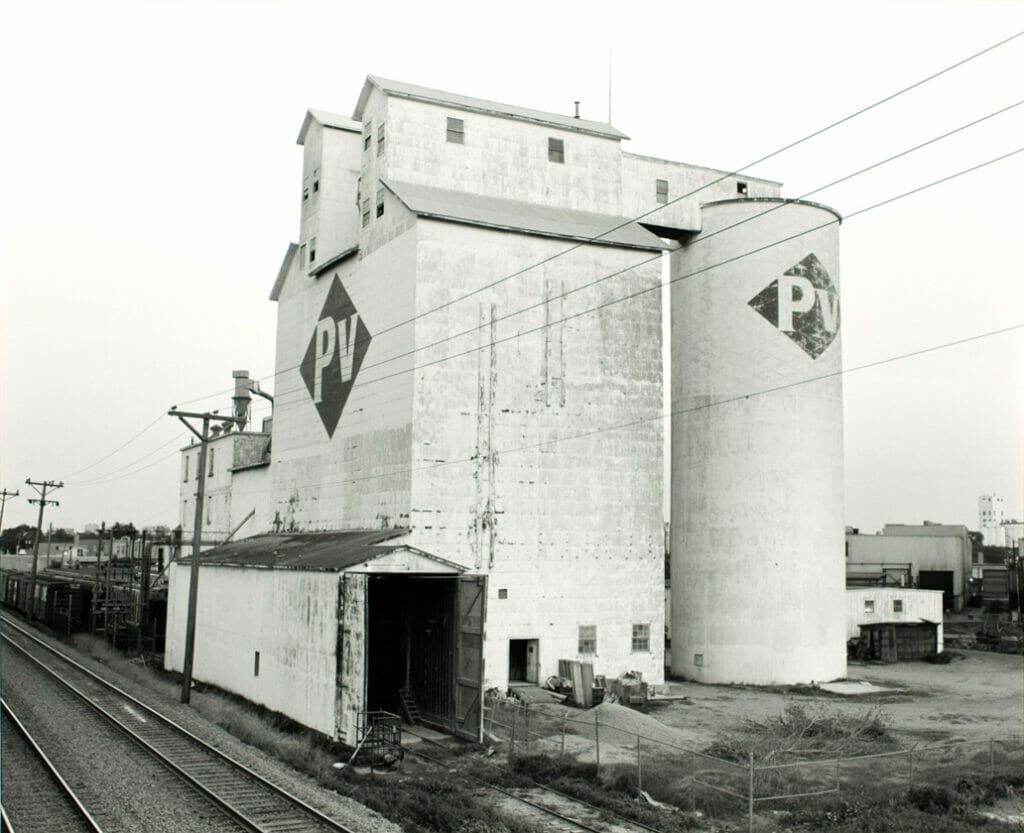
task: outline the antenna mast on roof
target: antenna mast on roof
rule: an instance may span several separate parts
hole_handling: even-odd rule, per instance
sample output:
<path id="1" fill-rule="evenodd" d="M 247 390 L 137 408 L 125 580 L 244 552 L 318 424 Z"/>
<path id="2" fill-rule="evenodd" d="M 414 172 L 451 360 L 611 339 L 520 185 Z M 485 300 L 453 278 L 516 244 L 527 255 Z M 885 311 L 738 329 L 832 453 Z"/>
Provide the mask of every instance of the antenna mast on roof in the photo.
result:
<path id="1" fill-rule="evenodd" d="M 608 61 L 608 124 L 611 125 L 612 113 L 612 48 L 609 48 Z"/>

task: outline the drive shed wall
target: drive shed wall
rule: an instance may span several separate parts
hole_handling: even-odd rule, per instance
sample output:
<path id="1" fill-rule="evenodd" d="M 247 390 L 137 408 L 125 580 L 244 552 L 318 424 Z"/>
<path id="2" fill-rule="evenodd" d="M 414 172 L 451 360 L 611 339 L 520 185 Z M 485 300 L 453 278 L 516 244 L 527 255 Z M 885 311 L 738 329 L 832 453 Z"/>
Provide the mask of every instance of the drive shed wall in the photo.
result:
<path id="1" fill-rule="evenodd" d="M 847 640 L 860 637 L 860 626 L 881 623 L 905 623 L 914 624 L 924 620 L 937 625 L 937 652 L 943 651 L 943 608 L 941 591 L 904 588 L 848 588 L 846 592 L 847 604 Z M 902 601 L 902 611 L 896 611 L 893 604 L 898 600 Z M 874 601 L 873 610 L 866 610 L 865 601 Z"/>
<path id="2" fill-rule="evenodd" d="M 335 730 L 335 697 L 339 593 L 338 573 L 204 566 L 200 570 L 193 678 L 219 687 L 288 716 L 302 724 L 333 737 Z M 170 567 L 169 578 L 165 669 L 181 672 L 183 667 L 190 564 L 179 561 Z M 254 674 L 254 655 L 260 652 L 259 675 Z"/>

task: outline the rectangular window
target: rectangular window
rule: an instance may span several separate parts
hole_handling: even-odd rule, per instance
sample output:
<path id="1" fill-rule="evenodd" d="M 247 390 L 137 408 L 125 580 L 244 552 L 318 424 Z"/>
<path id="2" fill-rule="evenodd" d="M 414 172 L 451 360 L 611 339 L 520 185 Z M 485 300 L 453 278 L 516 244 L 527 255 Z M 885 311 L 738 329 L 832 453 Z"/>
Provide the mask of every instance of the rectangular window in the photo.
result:
<path id="1" fill-rule="evenodd" d="M 446 140 L 450 143 L 464 144 L 464 120 L 455 118 L 447 117 Z"/>
<path id="2" fill-rule="evenodd" d="M 744 182 L 737 182 L 737 193 L 743 196 L 748 195 L 748 183 Z"/>
<path id="3" fill-rule="evenodd" d="M 384 189 L 382 188 L 377 190 L 376 203 L 376 217 L 382 217 L 384 214 Z"/>
<path id="4" fill-rule="evenodd" d="M 312 191 L 315 193 L 319 191 L 320 173 L 318 168 L 314 170 L 313 174 L 313 178 Z"/>
<path id="5" fill-rule="evenodd" d="M 368 198 L 365 198 L 362 203 L 362 226 L 365 227 L 369 224 L 370 220 L 370 202 Z"/>
<path id="6" fill-rule="evenodd" d="M 553 138 L 549 138 L 548 143 L 548 157 L 550 162 L 564 163 L 565 159 L 564 140 Z"/>
<path id="7" fill-rule="evenodd" d="M 211 477 L 214 475 L 214 454 L 215 450 L 212 446 L 209 450 L 209 467 L 208 476 Z"/>
<path id="8" fill-rule="evenodd" d="M 893 612 L 898 613 L 903 612 L 903 599 L 894 599 L 893 602 Z"/>
<path id="9" fill-rule="evenodd" d="M 864 600 L 864 613 L 873 613 L 875 608 L 875 604 L 874 600 Z"/>
<path id="10" fill-rule="evenodd" d="M 309 190 L 308 186 L 304 184 L 302 194 L 302 199 L 304 202 L 308 200 L 309 196 Z"/>
<path id="11" fill-rule="evenodd" d="M 372 122 L 369 122 L 366 127 L 366 131 L 364 135 L 364 151 L 368 150 L 370 146 L 371 142 L 372 134 Z"/>
<path id="12" fill-rule="evenodd" d="M 316 237 L 311 237 L 309 244 L 309 263 L 313 263 L 316 258 Z"/>
<path id="13" fill-rule="evenodd" d="M 254 654 L 254 676 L 259 676 L 260 660 L 260 652 L 256 651 Z"/>
<path id="14" fill-rule="evenodd" d="M 590 655 L 596 654 L 596 625 L 580 625 L 578 632 L 578 653 Z"/>
<path id="15" fill-rule="evenodd" d="M 665 204 L 668 202 L 668 180 L 658 179 L 656 181 L 656 203 Z"/>
<path id="16" fill-rule="evenodd" d="M 385 146 L 385 124 L 381 123 L 378 128 L 377 137 L 377 157 L 383 155 Z"/>
<path id="17" fill-rule="evenodd" d="M 632 641 L 631 648 L 632 652 L 648 652 L 650 649 L 650 627 L 649 623 L 634 623 L 632 626 Z"/>

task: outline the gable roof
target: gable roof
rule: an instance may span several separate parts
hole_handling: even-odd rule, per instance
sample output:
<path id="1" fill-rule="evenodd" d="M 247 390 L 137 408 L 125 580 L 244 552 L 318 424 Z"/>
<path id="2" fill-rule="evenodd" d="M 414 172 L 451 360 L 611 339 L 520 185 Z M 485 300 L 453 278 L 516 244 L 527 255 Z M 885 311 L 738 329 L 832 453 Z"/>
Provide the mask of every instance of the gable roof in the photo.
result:
<path id="1" fill-rule="evenodd" d="M 226 566 L 339 572 L 353 566 L 366 564 L 378 558 L 402 551 L 414 553 L 420 563 L 432 563 L 437 565 L 436 572 L 454 572 L 463 570 L 461 566 L 410 547 L 399 541 L 410 533 L 407 528 L 358 530 L 311 533 L 276 533 L 259 535 L 217 546 L 200 554 L 200 563 L 205 566 Z"/>
<path id="2" fill-rule="evenodd" d="M 612 246 L 658 251 L 670 248 L 656 236 L 629 218 L 542 205 L 535 203 L 446 190 L 417 184 L 380 180 L 409 210 L 418 216 L 496 229 Z"/>
<path id="3" fill-rule="evenodd" d="M 325 126 L 357 133 L 361 133 L 362 129 L 361 124 L 343 115 L 316 109 L 309 109 L 306 113 L 296 141 L 297 145 L 303 145 L 311 125 L 314 120 Z"/>
<path id="4" fill-rule="evenodd" d="M 618 140 L 630 138 L 609 124 L 552 113 L 442 91 L 372 75 L 368 75 L 353 114 L 354 119 L 361 120 L 372 87 L 376 87 L 387 95 L 409 99 L 492 116 L 519 120 Z"/>

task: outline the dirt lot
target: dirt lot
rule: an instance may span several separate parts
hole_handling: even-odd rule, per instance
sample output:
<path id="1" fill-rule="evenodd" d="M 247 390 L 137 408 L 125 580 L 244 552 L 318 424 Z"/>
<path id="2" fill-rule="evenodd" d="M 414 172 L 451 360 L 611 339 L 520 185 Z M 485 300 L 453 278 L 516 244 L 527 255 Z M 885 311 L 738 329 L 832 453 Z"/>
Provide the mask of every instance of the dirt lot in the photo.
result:
<path id="1" fill-rule="evenodd" d="M 673 699 L 653 708 L 650 715 L 680 731 L 692 747 L 705 748 L 722 732 L 741 728 L 747 719 L 762 721 L 780 714 L 789 702 L 815 703 L 859 714 L 870 708 L 879 708 L 891 716 L 894 734 L 907 740 L 942 741 L 1006 738 L 1024 733 L 1024 656 L 968 650 L 951 652 L 952 660 L 948 665 L 934 665 L 924 662 L 907 662 L 888 665 L 849 663 L 848 677 L 897 690 L 893 692 L 846 696 L 792 689 L 765 689 L 737 686 L 718 686 L 671 682 L 665 687 Z"/>

